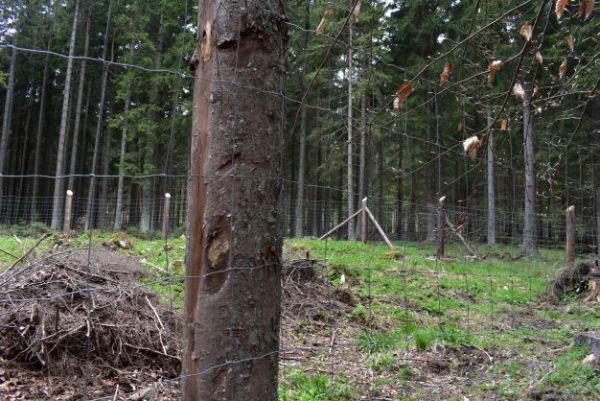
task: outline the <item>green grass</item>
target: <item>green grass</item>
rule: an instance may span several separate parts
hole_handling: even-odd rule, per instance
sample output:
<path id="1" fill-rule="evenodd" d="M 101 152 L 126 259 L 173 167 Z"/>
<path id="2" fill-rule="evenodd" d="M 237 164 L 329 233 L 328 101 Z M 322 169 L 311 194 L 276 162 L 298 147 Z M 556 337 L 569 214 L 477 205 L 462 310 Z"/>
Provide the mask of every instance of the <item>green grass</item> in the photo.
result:
<path id="1" fill-rule="evenodd" d="M 600 399 L 600 375 L 579 363 L 589 350 L 573 347 L 572 342 L 578 332 L 588 329 L 600 329 L 600 310 L 596 304 L 584 304 L 572 296 L 555 306 L 544 301 L 549 281 L 563 264 L 563 251 L 542 249 L 540 258 L 471 260 L 459 245 L 449 244 L 447 252 L 449 260 L 439 261 L 433 260 L 433 245 L 402 242 L 396 243 L 397 250 L 404 256 L 396 259 L 385 256 L 389 249 L 383 245 L 331 240 L 326 241 L 293 239 L 285 241 L 284 252 L 287 258 L 304 257 L 306 251 L 326 263 L 331 285 L 339 285 L 342 274 L 347 278 L 345 285 L 358 295 L 359 302 L 341 322 L 363 325 L 363 330 L 355 330 L 354 338 L 347 339 L 364 358 L 364 368 L 376 372 L 372 391 L 384 391 L 385 386 L 401 389 L 408 394 L 397 399 L 432 399 L 427 386 L 418 385 L 425 373 L 473 378 L 472 383 L 458 388 L 471 399 L 490 399 L 494 396 L 504 400 L 528 399 L 532 388 L 552 388 L 559 399 L 580 400 Z M 144 279 L 168 303 L 172 299 L 175 306 L 182 307 L 185 245 L 185 237 L 170 238 L 166 247 L 164 240 L 129 237 L 134 249 L 118 251 L 138 258 L 150 275 Z M 336 401 L 359 399 L 359 385 L 341 371 L 333 375 L 298 366 L 285 368 L 280 387 L 281 401 Z M 471 368 L 452 362 L 444 372 L 432 373 L 424 368 L 423 361 L 441 350 L 461 349 L 467 346 L 485 360 L 484 352 L 493 358 L 493 364 Z M 22 255 L 43 231 L 34 236 L 0 235 L 0 248 L 17 256 Z M 124 233 L 93 232 L 93 246 L 100 246 L 106 239 L 126 237 Z M 517 253 L 517 248 L 500 247 L 479 249 L 482 254 Z M 70 240 L 73 247 L 87 246 L 89 239 L 86 235 Z M 0 266 L 8 266 L 15 258 L 0 252 Z M 49 238 L 37 249 L 38 254 L 52 247 L 55 239 Z M 311 328 L 313 322 L 305 320 L 301 327 Z M 448 395 L 447 399 L 464 399 L 459 396 Z M 315 355 L 315 365 L 319 366 L 320 357 Z"/>

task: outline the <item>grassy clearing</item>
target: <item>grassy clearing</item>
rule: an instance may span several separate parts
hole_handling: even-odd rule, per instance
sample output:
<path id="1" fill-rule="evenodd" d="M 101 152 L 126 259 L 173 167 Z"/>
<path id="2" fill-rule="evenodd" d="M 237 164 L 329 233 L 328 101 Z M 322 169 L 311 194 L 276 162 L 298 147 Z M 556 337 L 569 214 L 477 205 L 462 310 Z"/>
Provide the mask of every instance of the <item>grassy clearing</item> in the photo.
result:
<path id="1" fill-rule="evenodd" d="M 362 395 L 397 400 L 472 400 L 496 399 L 511 400 L 542 399 L 552 396 L 557 400 L 585 400 L 600 399 L 600 375 L 580 363 L 590 350 L 571 346 L 576 333 L 590 329 L 600 330 L 600 306 L 571 298 L 556 306 L 544 301 L 548 282 L 562 265 L 563 252 L 555 250 L 542 250 L 540 258 L 511 260 L 505 256 L 518 251 L 509 247 L 481 248 L 482 254 L 496 255 L 481 261 L 469 259 L 459 245 L 449 245 L 447 260 L 437 261 L 431 258 L 434 252 L 433 246 L 405 242 L 397 243 L 397 254 L 391 254 L 386 246 L 343 241 L 287 240 L 283 250 L 289 259 L 305 257 L 307 249 L 312 257 L 326 261 L 328 277 L 332 287 L 352 290 L 359 302 L 339 324 L 336 343 L 346 344 L 347 350 L 317 353 L 297 364 L 284 363 L 282 370 L 281 399 L 287 401 L 328 401 L 359 400 Z M 172 298 L 175 306 L 182 306 L 185 244 L 185 237 L 169 239 L 167 244 L 161 240 L 145 240 L 129 237 L 134 246 L 131 250 L 118 250 L 139 259 L 150 273 L 149 283 L 167 302 Z M 0 240 L 0 248 L 18 257 L 36 241 L 34 237 L 2 236 Z M 302 317 L 302 325 L 326 344 L 336 335 L 329 327 L 322 327 Z M 123 233 L 93 233 L 93 246 L 99 246 L 108 239 L 125 238 Z M 71 240 L 73 247 L 86 246 L 90 238 L 83 236 Z M 15 258 L 0 252 L 0 266 L 8 266 Z M 358 321 L 366 322 L 361 329 L 345 330 L 345 324 Z M 51 237 L 38 248 L 37 254 L 52 247 L 54 242 Z"/>

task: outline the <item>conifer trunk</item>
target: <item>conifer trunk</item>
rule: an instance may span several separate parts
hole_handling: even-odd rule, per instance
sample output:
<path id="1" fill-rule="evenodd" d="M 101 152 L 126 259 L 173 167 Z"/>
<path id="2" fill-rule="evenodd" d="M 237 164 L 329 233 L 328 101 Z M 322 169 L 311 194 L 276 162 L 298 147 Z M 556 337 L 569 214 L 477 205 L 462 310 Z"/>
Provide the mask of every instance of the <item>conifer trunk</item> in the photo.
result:
<path id="1" fill-rule="evenodd" d="M 493 120 L 490 107 L 486 106 L 487 122 L 489 133 L 487 140 L 487 200 L 488 204 L 487 217 L 487 243 L 490 247 L 496 244 L 496 230 L 495 207 L 495 193 L 494 170 L 494 161 L 493 138 L 493 129 L 489 126 L 492 124 Z"/>
<path id="2" fill-rule="evenodd" d="M 69 44 L 69 57 L 67 63 L 67 67 L 63 92 L 63 99 L 60 125 L 55 174 L 52 212 L 51 227 L 54 229 L 58 229 L 61 223 L 63 205 L 62 205 L 64 182 L 64 163 L 65 147 L 70 101 L 73 59 L 76 41 L 77 25 L 79 13 L 79 0 L 75 0 L 73 15 L 73 19 Z"/>
<path id="3" fill-rule="evenodd" d="M 194 93 L 191 174 L 188 196 L 188 238 L 185 304 L 182 397 L 183 401 L 278 401 L 278 362 L 279 346 L 281 247 L 280 231 L 281 213 L 279 209 L 281 192 L 281 172 L 281 116 L 283 104 L 279 96 L 262 96 L 263 92 L 280 93 L 284 79 L 287 41 L 284 3 L 279 0 L 247 0 L 243 9 L 238 3 L 224 0 L 200 0 L 199 34 L 196 52 Z M 249 92 L 242 88 L 259 88 Z"/>
<path id="4" fill-rule="evenodd" d="M 525 200 L 524 215 L 523 238 L 523 251 L 528 256 L 538 256 L 537 241 L 536 218 L 535 214 L 536 192 L 535 151 L 535 142 L 533 120 L 531 111 L 530 96 L 530 92 L 526 89 L 523 99 L 523 124 L 524 146 L 525 174 Z"/>

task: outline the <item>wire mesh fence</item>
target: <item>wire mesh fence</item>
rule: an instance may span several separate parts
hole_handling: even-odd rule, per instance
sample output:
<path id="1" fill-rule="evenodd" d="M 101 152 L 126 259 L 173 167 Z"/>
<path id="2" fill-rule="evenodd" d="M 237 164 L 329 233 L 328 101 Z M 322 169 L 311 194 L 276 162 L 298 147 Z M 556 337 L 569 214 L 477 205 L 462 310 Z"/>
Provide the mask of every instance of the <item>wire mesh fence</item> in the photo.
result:
<path id="1" fill-rule="evenodd" d="M 447 207 L 449 221 L 479 250 L 476 258 L 448 229 L 445 234 L 450 241 L 445 258 L 435 258 L 435 246 L 430 240 L 437 235 L 434 205 L 388 204 L 375 198 L 369 200 L 374 215 L 386 233 L 394 240 L 396 250 L 386 248 L 372 224 L 368 228 L 369 244 L 329 239 L 317 241 L 326 231 L 346 218 L 345 202 L 304 200 L 303 223 L 304 239 L 294 238 L 294 202 L 283 197 L 284 210 L 281 217 L 282 231 L 289 238 L 284 248 L 282 275 L 282 312 L 279 347 L 261 355 L 237 353 L 194 376 L 217 377 L 223 369 L 279 359 L 281 400 L 297 400 L 304 383 L 320 383 L 339 399 L 388 400 L 409 398 L 439 400 L 461 397 L 492 400 L 532 394 L 551 380 L 558 380 L 552 370 L 574 334 L 594 326 L 580 316 L 593 316 L 595 306 L 581 298 L 557 304 L 555 280 L 563 265 L 565 215 L 538 216 L 542 260 L 531 260 L 518 253 L 521 212 L 496 211 L 497 247 L 485 247 L 487 211 L 454 206 Z M 152 354 L 151 358 L 180 360 L 185 351 L 178 341 L 174 346 L 162 336 L 181 340 L 181 322 L 166 328 L 182 305 L 181 294 L 185 281 L 219 275 L 252 275 L 275 266 L 235 263 L 222 270 L 193 277 L 184 271 L 185 239 L 187 177 L 170 177 L 171 204 L 169 238 L 157 239 L 164 213 L 166 177 L 138 178 L 140 191 L 123 194 L 122 229 L 130 232 L 128 238 L 144 237 L 158 245 L 161 265 L 145 264 L 153 273 L 140 282 L 102 278 L 112 264 L 98 261 L 100 244 L 115 236 L 116 177 L 98 178 L 98 187 L 107 179 L 107 200 L 94 202 L 93 220 L 89 218 L 89 198 L 73 196 L 73 230 L 82 235 L 67 247 L 54 241 L 55 253 L 21 261 L 3 254 L 7 268 L 0 278 L 6 295 L 1 299 L 4 334 L 13 329 L 26 336 L 28 330 L 44 330 L 49 345 L 57 337 L 68 334 L 94 339 L 108 323 L 98 318 L 98 310 L 119 307 L 118 299 L 142 299 L 156 341 L 134 352 Z M 2 197 L 2 232 L 23 239 L 50 223 L 53 199 L 49 197 L 6 197 Z M 179 396 L 179 387 L 191 375 L 163 371 L 153 380 L 139 380 L 141 388 L 163 399 Z M 580 257 L 595 251 L 594 218 L 578 216 L 577 241 Z M 111 389 L 90 387 L 81 390 L 86 399 L 107 400 L 137 396 L 139 390 L 125 387 Z M 63 320 L 75 300 L 87 310 L 78 325 Z M 92 358 L 101 347 L 86 339 L 80 345 L 83 358 Z M 49 356 L 58 351 L 42 348 L 38 358 L 52 366 Z M 586 399 L 569 388 L 560 394 L 573 399 Z M 30 288 L 29 296 L 15 296 L 14 288 L 23 288 Z M 31 318 L 36 312 L 46 317 L 45 325 Z M 251 333 L 235 333 L 235 341 L 244 341 Z M 158 299 L 148 296 L 147 289 L 163 294 Z M 50 288 L 46 284 L 55 281 L 69 284 Z M 565 286 L 558 289 L 569 297 L 572 289 Z M 42 270 L 53 274 L 35 281 Z M 347 239 L 344 226 L 335 235 Z M 153 188 L 149 197 L 143 198 L 144 188 Z M 56 306 L 61 304 L 56 320 L 51 320 Z M 224 309 L 222 319 L 231 319 L 230 311 Z M 15 315 L 15 309 L 21 313 L 16 321 L 6 317 Z M 134 256 L 149 258 L 148 250 Z M 96 374 L 84 369 L 84 377 Z M 79 192 L 86 194 L 85 182 Z M 150 223 L 143 227 L 145 215 Z M 153 343 L 159 350 L 149 350 Z"/>

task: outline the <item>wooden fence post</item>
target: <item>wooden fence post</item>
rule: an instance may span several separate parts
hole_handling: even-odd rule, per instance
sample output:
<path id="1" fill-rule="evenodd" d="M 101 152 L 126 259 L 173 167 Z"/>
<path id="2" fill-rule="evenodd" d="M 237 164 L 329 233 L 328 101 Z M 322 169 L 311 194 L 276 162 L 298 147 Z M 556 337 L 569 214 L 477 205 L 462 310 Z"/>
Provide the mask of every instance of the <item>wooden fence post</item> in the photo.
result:
<path id="1" fill-rule="evenodd" d="M 162 231 L 162 239 L 166 239 L 168 235 L 169 231 L 170 203 L 171 198 L 171 194 L 169 193 L 165 193 L 165 197 L 163 214 Z"/>
<path id="2" fill-rule="evenodd" d="M 573 264 L 575 261 L 575 216 L 574 212 L 575 210 L 574 206 L 571 206 L 566 209 L 566 260 L 567 264 Z"/>
<path id="3" fill-rule="evenodd" d="M 444 256 L 444 235 L 446 220 L 445 205 L 445 201 L 446 197 L 444 196 L 439 199 L 437 213 L 437 231 L 436 235 L 437 243 L 437 248 L 436 257 L 441 260 Z"/>
<path id="4" fill-rule="evenodd" d="M 63 229 L 63 235 L 66 239 L 70 235 L 71 231 L 72 204 L 73 197 L 73 193 L 71 190 L 67 190 L 66 194 L 64 214 Z"/>
<path id="5" fill-rule="evenodd" d="M 361 238 L 362 242 L 366 244 L 368 241 L 368 228 L 367 230 L 368 225 L 367 204 L 367 197 L 366 197 L 362 200 L 361 219 Z"/>

